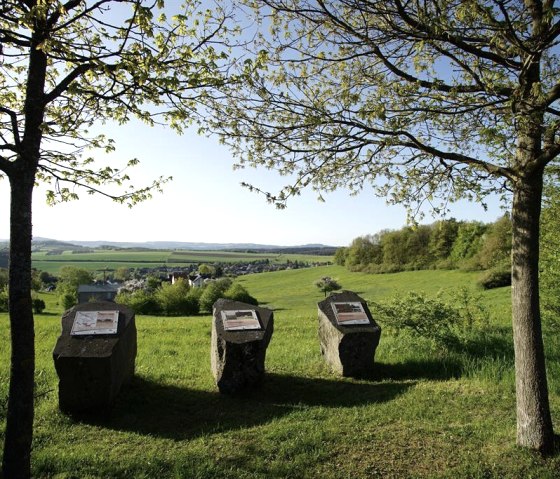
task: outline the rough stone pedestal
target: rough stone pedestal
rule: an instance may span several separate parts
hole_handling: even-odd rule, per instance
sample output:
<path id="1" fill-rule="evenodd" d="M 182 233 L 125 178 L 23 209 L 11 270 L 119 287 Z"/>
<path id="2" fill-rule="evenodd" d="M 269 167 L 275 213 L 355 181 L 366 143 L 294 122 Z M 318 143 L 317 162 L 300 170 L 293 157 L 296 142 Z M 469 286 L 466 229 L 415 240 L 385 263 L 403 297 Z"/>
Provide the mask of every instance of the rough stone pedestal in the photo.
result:
<path id="1" fill-rule="evenodd" d="M 273 333 L 273 313 L 268 309 L 232 300 L 220 299 L 213 305 L 213 316 L 211 342 L 211 369 L 220 393 L 232 394 L 262 382 L 265 372 L 265 358 L 267 348 Z M 244 311 L 250 310 L 255 311 L 260 323 L 260 329 L 230 330 L 225 329 L 221 311 Z"/>
<path id="2" fill-rule="evenodd" d="M 59 408 L 64 412 L 70 413 L 93 412 L 104 412 L 111 407 L 123 384 L 127 382 L 133 377 L 137 350 L 137 336 L 134 312 L 127 307 L 110 302 L 93 302 L 78 305 L 65 312 L 62 318 L 62 332 L 53 351 L 54 364 L 59 378 Z M 70 335 L 77 311 L 119 311 L 117 334 L 82 335 Z"/>
<path id="3" fill-rule="evenodd" d="M 321 352 L 325 360 L 335 372 L 343 376 L 352 377 L 362 377 L 370 373 L 373 369 L 375 352 L 380 339 L 381 329 L 373 319 L 365 301 L 355 293 L 348 291 L 332 294 L 324 300 L 318 303 L 319 336 Z M 341 325 L 337 319 L 333 307 L 333 303 L 361 303 L 368 320 L 368 324 Z"/>

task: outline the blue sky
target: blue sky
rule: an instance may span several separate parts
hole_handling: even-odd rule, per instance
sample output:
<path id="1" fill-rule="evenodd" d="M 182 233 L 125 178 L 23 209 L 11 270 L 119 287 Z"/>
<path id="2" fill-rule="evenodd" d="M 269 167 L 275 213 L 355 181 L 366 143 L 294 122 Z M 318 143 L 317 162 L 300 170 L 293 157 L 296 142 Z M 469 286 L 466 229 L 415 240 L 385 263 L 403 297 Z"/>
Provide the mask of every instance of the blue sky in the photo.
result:
<path id="1" fill-rule="evenodd" d="M 46 205 L 43 186 L 35 190 L 33 219 L 34 235 L 61 240 L 162 241 L 255 243 L 281 245 L 320 243 L 337 246 L 347 245 L 356 237 L 386 229 L 398 229 L 406 224 L 406 212 L 401 206 L 390 206 L 367 190 L 355 197 L 342 190 L 325 196 L 326 203 L 318 202 L 315 193 L 310 191 L 291 199 L 287 209 L 279 210 L 267 203 L 263 196 L 250 192 L 239 185 L 244 181 L 274 191 L 284 184 L 285 179 L 268 170 L 232 170 L 234 160 L 226 147 L 219 145 L 216 139 L 201 137 L 190 131 L 181 136 L 163 127 L 150 128 L 137 122 L 119 127 L 106 127 L 108 135 L 116 140 L 117 151 L 109 156 L 99 152 L 94 155 L 100 162 L 123 165 L 129 158 L 138 158 L 141 164 L 129 171 L 135 185 L 140 186 L 161 175 L 174 177 L 173 181 L 164 186 L 164 194 L 156 193 L 152 199 L 131 209 L 103 197 L 80 194 L 80 200 L 51 207 Z M 454 207 L 450 216 L 468 220 L 493 221 L 503 213 L 497 201 L 491 201 L 487 213 L 480 205 L 463 202 Z M 9 238 L 9 185 L 5 179 L 0 181 L 1 220 L 0 225 L 0 238 Z M 421 222 L 428 223 L 435 220 L 429 215 Z"/>

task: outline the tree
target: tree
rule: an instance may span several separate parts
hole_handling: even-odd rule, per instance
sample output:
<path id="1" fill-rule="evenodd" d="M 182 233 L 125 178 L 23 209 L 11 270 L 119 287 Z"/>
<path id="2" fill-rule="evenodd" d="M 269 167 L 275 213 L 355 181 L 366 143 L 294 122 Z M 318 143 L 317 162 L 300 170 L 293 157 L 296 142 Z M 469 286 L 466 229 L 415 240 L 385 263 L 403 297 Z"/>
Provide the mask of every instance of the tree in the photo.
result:
<path id="1" fill-rule="evenodd" d="M 560 95 L 558 44 L 560 33 L 560 12 L 551 0 L 447 0 L 403 1 L 247 0 L 263 28 L 255 43 L 259 52 L 251 60 L 258 73 L 241 88 L 232 88 L 207 100 L 213 111 L 211 129 L 231 145 L 241 166 L 263 166 L 289 176 L 291 183 L 277 193 L 263 191 L 256 185 L 249 185 L 281 208 L 305 186 L 328 192 L 340 187 L 358 192 L 367 182 L 388 201 L 407 205 L 413 217 L 425 202 L 439 212 L 445 211 L 448 203 L 463 198 L 483 202 L 488 193 L 502 193 L 511 199 L 512 241 L 512 317 L 515 354 L 518 444 L 545 452 L 552 451 L 553 440 L 539 306 L 538 268 L 539 254 L 539 225 L 544 167 L 559 155 Z"/>
<path id="2" fill-rule="evenodd" d="M 482 245 L 476 257 L 476 258 L 482 269 L 487 269 L 495 267 L 506 262 L 509 265 L 511 253 L 512 235 L 512 223 L 508 215 L 504 215 L 495 222 L 490 225 L 483 238 Z"/>
<path id="3" fill-rule="evenodd" d="M 118 268 L 117 268 L 114 274 L 114 279 L 117 281 L 123 282 L 128 280 L 131 278 L 132 274 L 131 269 L 127 267 L 120 267 Z"/>
<path id="4" fill-rule="evenodd" d="M 382 263 L 382 248 L 380 244 L 380 235 L 374 235 L 372 236 L 363 236 L 354 239 L 351 244 L 345 252 L 345 265 L 352 271 L 356 271 L 365 270 L 369 265 Z"/>
<path id="5" fill-rule="evenodd" d="M 78 268 L 70 266 L 66 266 L 61 268 L 56 289 L 59 297 L 60 302 L 65 309 L 68 309 L 78 303 L 78 289 L 79 285 L 83 284 L 87 285 L 93 283 L 93 277 L 92 273 L 82 268 Z"/>
<path id="6" fill-rule="evenodd" d="M 198 273 L 202 275 L 212 276 L 214 275 L 216 271 L 215 267 L 207 264 L 200 264 L 198 268 Z"/>
<path id="7" fill-rule="evenodd" d="M 540 272 L 540 278 L 543 294 L 543 318 L 545 326 L 557 333 L 560 327 L 560 253 L 557 248 L 560 241 L 560 188 L 557 181 L 559 176 L 557 168 L 547 179 L 545 186 L 545 199 L 541 222 L 542 233 L 541 238 L 542 258 Z"/>
<path id="8" fill-rule="evenodd" d="M 433 225 L 429 248 L 430 246 L 431 253 L 436 260 L 443 261 L 449 257 L 454 243 L 457 237 L 459 225 L 453 217 L 452 219 L 438 221 Z"/>
<path id="9" fill-rule="evenodd" d="M 340 284 L 334 279 L 330 277 L 326 276 L 327 277 L 323 277 L 315 282 L 315 286 L 325 294 L 325 298 L 328 292 L 335 291 L 341 289 Z"/>
<path id="10" fill-rule="evenodd" d="M 42 181 L 53 185 L 47 196 L 51 203 L 78 198 L 75 187 L 84 187 L 88 193 L 102 193 L 117 201 L 132 205 L 149 197 L 167 179 L 161 178 L 144 188 L 131 187 L 126 170 L 114 165 L 100 166 L 89 155 L 90 149 L 114 150 L 113 140 L 91 132 L 95 122 L 124 123 L 135 117 L 150 124 L 163 120 L 178 130 L 189 120 L 205 88 L 224 83 L 219 67 L 227 58 L 227 46 L 217 42 L 216 33 L 226 29 L 229 14 L 218 6 L 211 16 L 194 0 L 185 2 L 185 7 L 163 10 L 164 1 L 122 0 L 3 0 L 0 6 L 0 172 L 8 178 L 11 192 L 10 237 L 9 309 L 11 337 L 11 371 L 2 468 L 5 479 L 30 476 L 30 450 L 33 424 L 34 328 L 30 287 L 31 280 L 32 197 L 35 184 Z M 134 158 L 127 166 L 138 164 Z"/>
<path id="11" fill-rule="evenodd" d="M 162 283 L 161 287 L 155 292 L 155 297 L 160 306 L 160 310 L 167 315 L 191 315 L 199 313 L 199 306 L 198 295 L 191 294 L 191 289 L 187 280 L 180 278 L 173 284 L 169 283 Z"/>
<path id="12" fill-rule="evenodd" d="M 230 299 L 234 301 L 238 301 L 253 305 L 259 305 L 258 300 L 252 296 L 250 294 L 245 287 L 238 283 L 233 283 L 223 294 L 224 298 Z"/>
<path id="13" fill-rule="evenodd" d="M 212 281 L 205 286 L 199 300 L 200 310 L 206 312 L 212 312 L 213 304 L 220 298 L 224 297 L 225 293 L 232 285 L 232 281 L 228 278 L 223 278 L 218 280 Z"/>

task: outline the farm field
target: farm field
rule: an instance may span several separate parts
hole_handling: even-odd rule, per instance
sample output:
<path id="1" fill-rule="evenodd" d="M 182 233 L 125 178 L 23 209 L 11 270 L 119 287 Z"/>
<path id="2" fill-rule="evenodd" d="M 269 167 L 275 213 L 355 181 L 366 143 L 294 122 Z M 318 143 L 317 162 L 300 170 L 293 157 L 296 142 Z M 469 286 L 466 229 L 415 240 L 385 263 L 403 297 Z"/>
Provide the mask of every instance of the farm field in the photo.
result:
<path id="1" fill-rule="evenodd" d="M 170 478 L 244 479 L 295 478 L 356 479 L 389 478 L 560 478 L 560 456 L 545 458 L 515 447 L 515 401 L 508 287 L 484 292 L 475 288 L 478 274 L 455 271 L 421 271 L 382 275 L 353 274 L 337 266 L 320 267 L 243 276 L 238 280 L 264 305 L 274 310 L 275 330 L 266 356 L 267 377 L 261 388 L 239 396 L 219 395 L 210 372 L 210 317 L 137 317 L 138 349 L 135 380 L 120 396 L 112 412 L 106 416 L 73 418 L 58 412 L 56 375 L 51 354 L 60 330 L 60 310 L 53 294 L 43 294 L 48 310 L 36 317 L 37 379 L 35 434 L 32 460 L 34 477 L 43 479 Z M 381 302 L 412 290 L 453 298 L 461 288 L 468 288 L 489 309 L 490 319 L 485 337 L 477 337 L 469 351 L 446 350 L 427 340 L 383 330 L 376 356 L 376 371 L 371 377 L 361 380 L 336 377 L 323 362 L 317 338 L 317 302 L 325 297 L 312 283 L 322 276 L 336 277 L 343 288 L 356 291 L 367 300 Z M 560 422 L 560 363 L 558 334 L 547 334 L 550 397 L 554 424 Z M 9 368 L 9 347 L 0 348 L 0 399 L 6 397 Z M 0 342 L 9 345 L 7 314 L 0 314 Z M 0 406 L 0 421 L 6 412 Z"/>
<path id="2" fill-rule="evenodd" d="M 249 262 L 263 260 L 268 260 L 273 263 L 284 263 L 288 261 L 311 262 L 329 262 L 333 260 L 333 256 L 326 256 L 299 254 L 251 253 L 220 251 L 188 251 L 184 250 L 176 251 L 131 251 L 99 249 L 88 253 L 74 253 L 69 251 L 58 254 L 51 254 L 47 251 L 37 251 L 32 254 L 33 267 L 56 275 L 62 266 L 75 266 L 89 270 L 109 270 L 121 267 L 137 268 L 156 267 L 179 267 L 191 264 L 223 262 L 221 263 Z"/>

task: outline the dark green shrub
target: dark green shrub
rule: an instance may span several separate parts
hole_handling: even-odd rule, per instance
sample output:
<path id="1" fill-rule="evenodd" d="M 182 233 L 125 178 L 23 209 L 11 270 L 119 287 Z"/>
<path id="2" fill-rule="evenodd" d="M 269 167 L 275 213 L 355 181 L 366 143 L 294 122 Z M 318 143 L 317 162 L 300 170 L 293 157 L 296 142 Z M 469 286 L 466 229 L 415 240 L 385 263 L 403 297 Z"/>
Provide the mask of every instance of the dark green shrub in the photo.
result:
<path id="1" fill-rule="evenodd" d="M 225 298 L 250 304 L 254 305 L 258 305 L 258 300 L 250 295 L 246 289 L 239 283 L 235 283 L 228 288 L 225 292 L 224 295 Z"/>
<path id="2" fill-rule="evenodd" d="M 166 283 L 162 284 L 160 288 L 155 293 L 155 297 L 163 314 L 172 316 L 177 315 L 192 314 L 192 301 L 188 300 L 189 284 L 183 279 L 179 279 L 174 284 Z"/>
<path id="3" fill-rule="evenodd" d="M 59 297 L 60 303 L 61 301 L 62 306 L 65 310 L 69 309 L 72 307 L 77 304 L 77 292 L 72 292 L 66 291 L 68 292 L 63 292 Z"/>
<path id="4" fill-rule="evenodd" d="M 138 314 L 155 315 L 161 312 L 160 306 L 153 293 L 142 290 L 138 290 L 133 292 L 119 293 L 116 298 L 116 302 L 127 306 Z"/>
<path id="5" fill-rule="evenodd" d="M 200 297 L 200 311 L 211 313 L 212 312 L 213 304 L 219 299 L 223 297 L 227 289 L 231 286 L 232 282 L 229 278 L 224 278 L 219 280 L 211 282 L 205 286 L 202 293 Z"/>
<path id="6" fill-rule="evenodd" d="M 341 289 L 341 285 L 334 279 L 328 276 L 325 276 L 318 280 L 314 283 L 317 288 L 326 296 L 328 292 L 336 291 Z"/>
<path id="7" fill-rule="evenodd" d="M 495 268 L 490 269 L 483 274 L 478 281 L 478 285 L 485 289 L 490 289 L 502 287 L 511 285 L 511 266 L 507 265 L 501 265 Z"/>
<path id="8" fill-rule="evenodd" d="M 46 306 L 45 302 L 41 299 L 36 298 L 32 300 L 32 307 L 35 314 L 40 314 L 45 310 Z"/>

